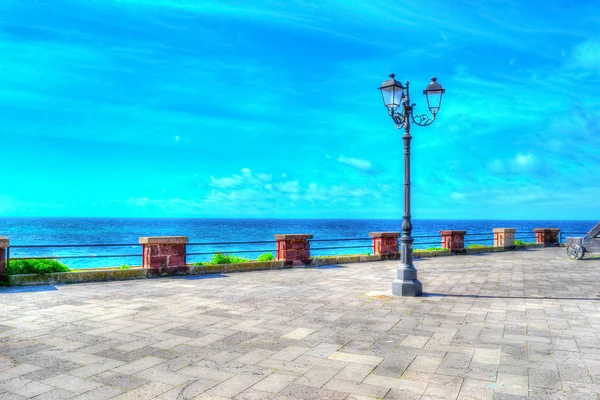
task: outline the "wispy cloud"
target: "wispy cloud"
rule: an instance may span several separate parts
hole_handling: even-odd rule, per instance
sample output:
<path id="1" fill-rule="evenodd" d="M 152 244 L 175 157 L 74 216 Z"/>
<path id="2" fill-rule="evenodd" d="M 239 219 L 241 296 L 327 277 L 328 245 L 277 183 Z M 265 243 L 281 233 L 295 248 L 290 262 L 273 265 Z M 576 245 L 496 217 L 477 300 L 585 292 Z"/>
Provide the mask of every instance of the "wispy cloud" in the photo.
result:
<path id="1" fill-rule="evenodd" d="M 375 172 L 371 162 L 367 160 L 349 157 L 345 157 L 341 154 L 336 160 L 341 163 L 349 166 L 357 170 L 364 172 L 370 173 Z"/>

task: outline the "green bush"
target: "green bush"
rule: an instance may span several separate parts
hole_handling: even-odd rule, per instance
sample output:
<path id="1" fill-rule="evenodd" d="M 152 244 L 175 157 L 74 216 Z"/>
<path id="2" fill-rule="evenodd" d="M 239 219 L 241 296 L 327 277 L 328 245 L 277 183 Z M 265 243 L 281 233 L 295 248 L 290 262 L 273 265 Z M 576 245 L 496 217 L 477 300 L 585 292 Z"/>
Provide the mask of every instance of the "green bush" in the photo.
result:
<path id="1" fill-rule="evenodd" d="M 275 260 L 275 256 L 271 253 L 263 253 L 256 259 L 260 262 L 271 261 Z"/>
<path id="2" fill-rule="evenodd" d="M 7 267 L 7 272 L 9 275 L 24 274 L 45 274 L 57 272 L 69 272 L 70 270 L 67 266 L 56 260 L 50 259 L 24 259 L 22 260 L 10 260 Z"/>
<path id="3" fill-rule="evenodd" d="M 517 239 L 514 240 L 514 245 L 519 246 L 524 246 L 532 244 L 536 244 L 536 242 L 528 242 L 523 240 Z"/>
<path id="4" fill-rule="evenodd" d="M 241 263 L 250 262 L 251 260 L 242 257 L 220 253 L 213 254 L 212 261 L 204 262 L 196 262 L 191 265 L 198 266 L 207 265 L 224 264 Z"/>
<path id="5" fill-rule="evenodd" d="M 470 244 L 465 248 L 470 249 L 479 249 L 492 248 L 493 246 L 478 244 Z"/>
<path id="6" fill-rule="evenodd" d="M 435 251 L 449 251 L 449 249 L 447 249 L 439 247 L 428 247 L 430 248 L 415 250 L 418 251 L 428 251 L 426 252 Z"/>
<path id="7" fill-rule="evenodd" d="M 219 253 L 216 253 L 213 257 L 210 263 L 213 264 L 223 264 L 240 263 L 249 262 L 250 260 L 246 258 L 240 257 L 235 255 L 231 255 Z"/>
<path id="8" fill-rule="evenodd" d="M 122 270 L 127 270 L 131 268 L 128 264 L 122 264 L 119 269 Z"/>

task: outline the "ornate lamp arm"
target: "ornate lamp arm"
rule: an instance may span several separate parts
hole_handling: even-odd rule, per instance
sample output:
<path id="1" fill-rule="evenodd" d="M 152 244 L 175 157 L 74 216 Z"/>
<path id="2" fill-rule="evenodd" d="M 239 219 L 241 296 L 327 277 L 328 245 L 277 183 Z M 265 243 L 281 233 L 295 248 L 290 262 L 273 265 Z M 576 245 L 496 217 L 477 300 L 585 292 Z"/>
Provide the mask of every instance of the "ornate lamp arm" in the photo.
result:
<path id="1" fill-rule="evenodd" d="M 413 122 L 415 124 L 419 126 L 427 126 L 433 123 L 434 122 L 436 118 L 436 114 L 433 114 L 432 118 L 430 116 L 426 114 L 422 114 L 414 115 L 412 111 L 414 108 L 416 104 L 412 104 L 411 108 L 411 112 L 410 115 Z"/>
<path id="2" fill-rule="evenodd" d="M 402 113 L 396 112 L 390 112 L 390 115 L 394 122 L 397 129 L 401 129 L 404 125 L 404 119 L 405 117 L 403 111 Z"/>

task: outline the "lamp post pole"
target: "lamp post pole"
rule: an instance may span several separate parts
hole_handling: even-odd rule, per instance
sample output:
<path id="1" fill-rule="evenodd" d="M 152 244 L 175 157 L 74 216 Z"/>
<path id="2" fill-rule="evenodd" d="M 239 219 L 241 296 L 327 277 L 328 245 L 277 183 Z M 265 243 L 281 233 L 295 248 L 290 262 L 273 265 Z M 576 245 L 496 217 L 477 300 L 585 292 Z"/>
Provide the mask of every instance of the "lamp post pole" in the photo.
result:
<path id="1" fill-rule="evenodd" d="M 396 272 L 396 278 L 392 284 L 392 294 L 398 296 L 422 296 L 422 283 L 418 280 L 417 271 L 413 264 L 413 244 L 414 240 L 411 235 L 412 231 L 411 210 L 410 150 L 412 137 L 410 133 L 411 121 L 419 126 L 426 126 L 431 124 L 435 119 L 441 105 L 441 98 L 445 90 L 436 82 L 436 78 L 432 78 L 431 82 L 424 91 L 432 117 L 425 115 L 413 115 L 413 105 L 410 101 L 409 82 L 407 81 L 404 86 L 395 79 L 395 74 L 390 74 L 390 79 L 382 84 L 380 88 L 384 102 L 398 130 L 404 126 L 404 133 L 402 137 L 404 145 L 404 211 L 402 219 L 401 254 L 401 261 Z"/>

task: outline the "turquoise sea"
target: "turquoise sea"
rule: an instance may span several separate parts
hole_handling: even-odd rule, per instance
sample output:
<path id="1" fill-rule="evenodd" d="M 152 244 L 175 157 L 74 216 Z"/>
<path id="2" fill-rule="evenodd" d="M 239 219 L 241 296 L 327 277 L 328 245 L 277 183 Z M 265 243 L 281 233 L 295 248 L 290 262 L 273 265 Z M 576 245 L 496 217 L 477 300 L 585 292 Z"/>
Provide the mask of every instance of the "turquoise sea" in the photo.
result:
<path id="1" fill-rule="evenodd" d="M 11 257 L 84 256 L 121 255 L 121 257 L 69 259 L 60 259 L 71 268 L 86 268 L 124 265 L 141 265 L 141 248 L 138 244 L 140 236 L 162 236 L 177 235 L 188 236 L 190 243 L 215 243 L 261 241 L 269 242 L 262 244 L 215 244 L 188 246 L 188 252 L 201 252 L 206 253 L 238 251 L 241 256 L 254 258 L 262 252 L 275 251 L 274 234 L 291 233 L 312 233 L 315 240 L 328 239 L 366 239 L 361 241 L 337 241 L 311 242 L 312 255 L 364 253 L 370 251 L 369 232 L 382 231 L 400 231 L 401 220 L 282 219 L 148 219 L 106 218 L 0 218 L 0 236 L 8 236 L 11 242 Z M 466 229 L 468 243 L 491 244 L 493 227 L 508 227 L 518 229 L 516 237 L 528 241 L 533 241 L 533 229 L 537 227 L 561 228 L 562 236 L 580 236 L 594 226 L 597 221 L 543 221 L 525 220 L 519 221 L 499 220 L 413 220 L 413 235 L 416 239 L 415 248 L 440 247 L 439 231 L 443 229 Z M 91 247 L 41 247 L 21 248 L 12 246 L 69 245 L 88 245 L 93 244 L 123 244 L 127 246 Z M 208 260 L 210 255 L 189 256 L 189 262 Z M 343 246 L 357 246 L 352 248 L 318 249 Z"/>

